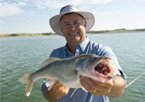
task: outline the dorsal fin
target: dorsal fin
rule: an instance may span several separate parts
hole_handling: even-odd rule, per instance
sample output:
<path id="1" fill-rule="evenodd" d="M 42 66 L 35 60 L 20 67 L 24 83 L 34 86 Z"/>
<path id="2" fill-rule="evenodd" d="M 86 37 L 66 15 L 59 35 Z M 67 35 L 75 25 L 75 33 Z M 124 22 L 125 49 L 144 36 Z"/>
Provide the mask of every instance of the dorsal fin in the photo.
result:
<path id="1" fill-rule="evenodd" d="M 40 65 L 40 68 L 42 68 L 51 63 L 55 61 L 60 60 L 59 58 L 55 57 L 51 57 L 47 59 Z"/>
<path id="2" fill-rule="evenodd" d="M 92 54 L 82 54 L 78 56 L 74 56 L 74 58 L 87 57 L 96 56 L 98 55 Z M 73 57 L 72 56 L 72 58 L 73 58 Z"/>

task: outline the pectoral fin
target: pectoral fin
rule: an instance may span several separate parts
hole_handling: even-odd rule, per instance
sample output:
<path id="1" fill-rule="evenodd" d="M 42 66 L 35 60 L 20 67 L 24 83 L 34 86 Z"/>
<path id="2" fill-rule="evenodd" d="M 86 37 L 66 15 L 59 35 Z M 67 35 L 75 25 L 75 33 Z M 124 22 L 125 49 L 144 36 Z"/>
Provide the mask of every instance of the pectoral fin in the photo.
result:
<path id="1" fill-rule="evenodd" d="M 46 85 L 48 87 L 48 91 L 51 90 L 51 89 L 56 81 L 58 80 L 56 79 L 45 79 Z"/>

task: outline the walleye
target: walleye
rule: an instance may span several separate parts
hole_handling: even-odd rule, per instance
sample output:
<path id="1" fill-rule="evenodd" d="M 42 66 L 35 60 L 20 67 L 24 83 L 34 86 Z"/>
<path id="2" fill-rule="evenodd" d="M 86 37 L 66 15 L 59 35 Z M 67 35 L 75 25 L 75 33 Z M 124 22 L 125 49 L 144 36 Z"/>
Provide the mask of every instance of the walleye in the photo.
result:
<path id="1" fill-rule="evenodd" d="M 19 78 L 19 81 L 26 86 L 26 95 L 27 97 L 30 95 L 33 85 L 36 80 L 45 78 L 49 79 L 49 83 L 47 83 L 47 86 L 51 86 L 48 88 L 51 89 L 51 88 L 56 81 L 59 80 L 62 84 L 71 88 L 80 88 L 82 87 L 80 83 L 79 78 L 80 75 L 88 77 L 100 82 L 105 83 L 109 81 L 112 77 L 112 76 L 103 75 L 103 73 L 109 72 L 109 70 L 107 67 L 103 67 L 103 66 L 99 64 L 104 60 L 108 59 L 107 57 L 99 56 L 92 54 L 84 54 L 82 55 L 73 57 L 64 59 L 54 58 L 56 57 L 51 57 L 45 61 L 42 65 L 41 69 L 37 70 L 36 72 L 32 73 L 25 74 L 25 75 Z"/>

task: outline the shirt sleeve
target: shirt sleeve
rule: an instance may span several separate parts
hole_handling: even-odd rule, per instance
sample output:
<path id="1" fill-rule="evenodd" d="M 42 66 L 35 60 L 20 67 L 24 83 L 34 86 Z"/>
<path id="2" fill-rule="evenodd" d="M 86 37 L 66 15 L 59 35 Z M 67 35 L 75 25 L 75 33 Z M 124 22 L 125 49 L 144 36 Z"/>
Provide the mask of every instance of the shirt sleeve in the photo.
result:
<path id="1" fill-rule="evenodd" d="M 43 92 L 46 86 L 46 83 L 44 82 L 41 87 L 41 91 L 43 95 Z"/>

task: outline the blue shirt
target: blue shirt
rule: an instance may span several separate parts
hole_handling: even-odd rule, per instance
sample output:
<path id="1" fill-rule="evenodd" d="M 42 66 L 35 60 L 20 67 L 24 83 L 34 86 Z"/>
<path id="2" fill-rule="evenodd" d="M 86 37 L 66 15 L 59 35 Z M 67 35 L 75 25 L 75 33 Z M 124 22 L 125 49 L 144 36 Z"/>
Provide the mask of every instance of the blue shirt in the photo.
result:
<path id="1" fill-rule="evenodd" d="M 64 46 L 57 49 L 53 50 L 50 56 L 51 57 L 57 57 L 62 59 L 71 57 L 73 56 L 77 56 L 83 54 L 95 54 L 101 56 L 105 56 L 110 58 L 114 61 L 115 61 L 119 72 L 118 74 L 122 76 L 124 78 L 126 77 L 122 69 L 119 64 L 115 54 L 113 52 L 110 48 L 110 47 L 102 45 L 103 44 L 98 44 L 92 41 L 91 42 L 87 36 L 86 38 L 83 42 L 78 45 L 77 46 L 75 55 L 71 53 L 68 49 L 67 43 L 65 46 Z M 86 92 L 81 88 L 77 89 L 77 90 L 71 98 L 70 97 L 74 90 L 73 88 L 70 88 L 69 93 L 65 96 L 61 98 L 58 102 L 109 102 L 109 100 L 107 96 L 106 95 L 102 96 L 99 96 L 99 97 L 92 94 L 88 92 Z M 46 87 L 45 82 L 42 86 L 42 92 L 45 87 Z"/>

